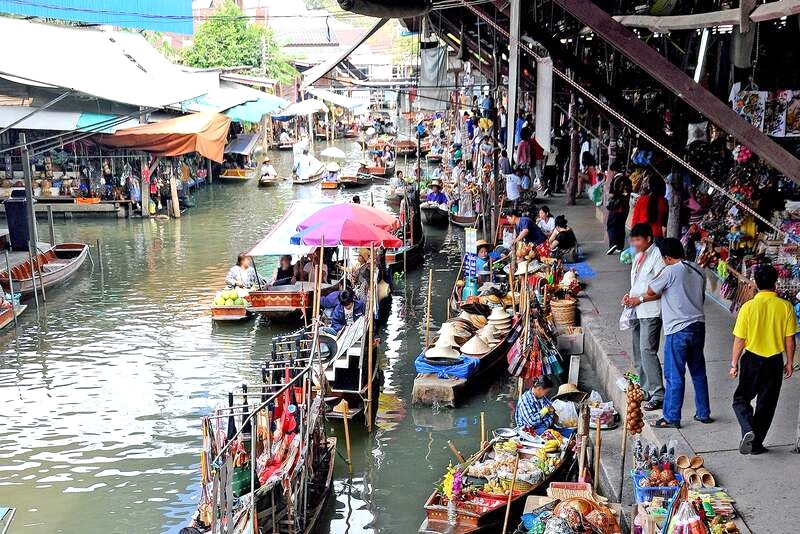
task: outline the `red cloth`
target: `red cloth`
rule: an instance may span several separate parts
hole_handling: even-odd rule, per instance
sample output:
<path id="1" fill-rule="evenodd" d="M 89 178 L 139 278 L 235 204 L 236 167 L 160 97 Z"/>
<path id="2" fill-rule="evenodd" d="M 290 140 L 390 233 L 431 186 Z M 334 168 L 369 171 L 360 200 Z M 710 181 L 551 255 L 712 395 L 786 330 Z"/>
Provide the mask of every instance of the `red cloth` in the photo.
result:
<path id="1" fill-rule="evenodd" d="M 531 160 L 531 156 L 530 145 L 529 141 L 523 139 L 518 146 L 517 150 L 516 159 L 516 163 L 519 165 L 529 165 Z"/>
<path id="2" fill-rule="evenodd" d="M 648 207 L 650 195 L 645 193 L 638 198 L 634 206 L 631 224 L 634 225 L 642 223 L 646 223 L 650 224 L 653 234 L 655 238 L 663 238 L 663 227 L 667 225 L 668 209 L 668 205 L 665 199 L 661 196 L 658 200 L 658 213 L 657 220 L 653 221 L 649 220 Z"/>
<path id="3" fill-rule="evenodd" d="M 533 140 L 534 156 L 536 161 L 539 161 L 544 160 L 544 150 L 540 145 L 534 138 Z"/>

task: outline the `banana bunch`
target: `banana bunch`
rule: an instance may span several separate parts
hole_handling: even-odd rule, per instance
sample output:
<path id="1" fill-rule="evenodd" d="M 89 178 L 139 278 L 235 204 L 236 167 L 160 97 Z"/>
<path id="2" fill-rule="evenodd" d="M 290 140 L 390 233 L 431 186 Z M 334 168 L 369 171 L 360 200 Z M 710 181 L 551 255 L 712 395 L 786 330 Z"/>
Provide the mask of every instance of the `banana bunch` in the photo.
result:
<path id="1" fill-rule="evenodd" d="M 510 482 L 508 481 L 496 479 L 497 480 L 491 480 L 483 486 L 483 491 L 487 493 L 508 495 L 510 488 Z"/>
<path id="2" fill-rule="evenodd" d="M 546 441 L 544 445 L 543 450 L 547 453 L 554 453 L 559 451 L 560 445 L 560 441 L 556 439 L 551 439 Z"/>
<path id="3" fill-rule="evenodd" d="M 507 441 L 500 443 L 495 446 L 495 450 L 508 452 L 512 453 L 516 453 L 519 447 L 517 442 L 513 441 Z"/>

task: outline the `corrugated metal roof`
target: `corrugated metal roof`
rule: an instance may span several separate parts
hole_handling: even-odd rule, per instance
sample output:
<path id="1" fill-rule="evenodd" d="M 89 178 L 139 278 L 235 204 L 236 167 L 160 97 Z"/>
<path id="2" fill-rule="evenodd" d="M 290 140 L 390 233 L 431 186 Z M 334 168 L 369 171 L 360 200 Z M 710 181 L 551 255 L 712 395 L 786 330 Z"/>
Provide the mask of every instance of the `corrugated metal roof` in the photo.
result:
<path id="1" fill-rule="evenodd" d="M 17 0 L 0 0 L 0 12 L 30 17 L 49 18 L 115 26 L 136 29 L 142 29 L 183 34 L 193 34 L 192 1 L 188 0 L 60 0 L 56 2 L 21 2 Z"/>

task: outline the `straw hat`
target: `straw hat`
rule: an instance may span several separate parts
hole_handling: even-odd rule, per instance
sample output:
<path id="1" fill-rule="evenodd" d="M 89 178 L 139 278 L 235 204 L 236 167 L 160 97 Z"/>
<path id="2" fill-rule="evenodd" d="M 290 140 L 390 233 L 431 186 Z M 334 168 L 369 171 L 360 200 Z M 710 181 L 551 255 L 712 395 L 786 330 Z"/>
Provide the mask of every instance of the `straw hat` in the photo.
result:
<path id="1" fill-rule="evenodd" d="M 462 311 L 457 318 L 468 322 L 476 328 L 481 328 L 487 324 L 487 319 L 484 315 L 474 314 L 464 311 Z"/>
<path id="2" fill-rule="evenodd" d="M 579 390 L 575 384 L 567 383 L 559 386 L 557 393 L 552 399 L 561 399 L 570 401 L 574 401 L 580 402 L 585 396 L 586 398 L 586 393 Z"/>
<path id="3" fill-rule="evenodd" d="M 485 246 L 491 248 L 491 245 L 485 240 L 478 240 L 476 243 L 476 252 L 482 249 L 480 248 Z"/>
<path id="4" fill-rule="evenodd" d="M 436 179 L 435 179 L 430 182 L 430 187 L 434 187 L 435 186 L 440 188 L 440 189 L 442 188 L 442 184 L 440 180 Z"/>
<path id="5" fill-rule="evenodd" d="M 364 166 L 369 166 L 369 164 L 366 160 L 362 159 L 358 161 L 358 164 Z"/>
<path id="6" fill-rule="evenodd" d="M 515 271 L 514 276 L 520 276 L 526 274 L 531 274 L 537 272 L 543 268 L 543 265 L 539 262 L 534 260 L 530 262 L 526 261 L 522 261 L 518 263 L 516 273 Z"/>
<path id="7" fill-rule="evenodd" d="M 483 339 L 476 335 L 471 338 L 468 342 L 461 347 L 461 353 L 470 356 L 481 356 L 489 352 L 491 348 Z"/>
<path id="8" fill-rule="evenodd" d="M 338 172 L 340 171 L 340 167 L 338 163 L 334 162 L 329 162 L 326 167 L 329 172 Z"/>
<path id="9" fill-rule="evenodd" d="M 460 353 L 457 351 L 449 347 L 433 346 L 425 351 L 425 357 L 434 359 L 449 359 L 456 360 L 460 359 Z"/>
<path id="10" fill-rule="evenodd" d="M 442 333 L 436 341 L 435 346 L 444 348 L 459 347 L 460 345 L 455 338 L 454 331 L 447 330 Z"/>
<path id="11" fill-rule="evenodd" d="M 263 161 L 266 162 L 270 162 L 271 160 L 271 158 L 270 157 L 265 155 Z"/>
<path id="12" fill-rule="evenodd" d="M 496 328 L 494 324 L 489 323 L 478 331 L 479 335 L 483 336 L 484 340 L 494 340 L 497 332 Z"/>
<path id="13" fill-rule="evenodd" d="M 487 322 L 496 324 L 499 323 L 510 322 L 513 316 L 507 312 L 504 307 L 494 307 L 489 317 Z"/>

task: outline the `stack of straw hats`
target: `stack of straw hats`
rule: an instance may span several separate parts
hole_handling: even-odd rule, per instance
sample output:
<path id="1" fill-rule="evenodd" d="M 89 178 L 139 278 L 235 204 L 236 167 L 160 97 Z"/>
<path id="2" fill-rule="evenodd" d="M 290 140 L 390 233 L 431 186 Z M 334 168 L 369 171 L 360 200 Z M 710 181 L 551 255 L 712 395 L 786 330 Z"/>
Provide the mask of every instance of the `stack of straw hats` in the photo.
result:
<path id="1" fill-rule="evenodd" d="M 488 324 L 493 326 L 496 332 L 501 335 L 507 333 L 511 328 L 512 321 L 513 317 L 502 307 L 495 307 L 492 311 L 488 318 Z"/>

